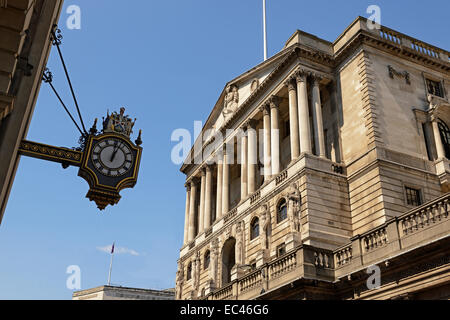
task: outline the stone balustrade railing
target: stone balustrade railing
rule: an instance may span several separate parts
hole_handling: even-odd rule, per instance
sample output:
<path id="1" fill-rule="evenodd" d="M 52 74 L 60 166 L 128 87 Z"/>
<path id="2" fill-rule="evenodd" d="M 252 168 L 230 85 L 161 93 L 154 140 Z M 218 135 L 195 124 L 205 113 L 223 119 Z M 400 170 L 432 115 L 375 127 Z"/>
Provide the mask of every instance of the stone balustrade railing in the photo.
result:
<path id="1" fill-rule="evenodd" d="M 259 190 L 253 194 L 250 198 L 250 204 L 253 204 L 261 198 L 261 190 Z"/>
<path id="2" fill-rule="evenodd" d="M 443 220 L 448 218 L 450 209 L 450 196 L 446 196 L 436 200 L 431 203 L 421 207 L 399 218 L 399 223 L 402 236 L 408 235 L 418 231 L 420 229 L 422 229 L 437 223 Z"/>
<path id="3" fill-rule="evenodd" d="M 352 262 L 352 254 L 353 250 L 351 244 L 349 244 L 344 247 L 337 250 L 336 251 L 334 255 L 335 259 L 335 264 L 337 267 L 341 267 Z"/>
<path id="4" fill-rule="evenodd" d="M 331 253 L 327 251 L 317 249 L 315 250 L 314 251 L 314 263 L 315 267 L 320 269 L 325 268 L 331 268 L 332 266 L 332 253 Z"/>
<path id="5" fill-rule="evenodd" d="M 379 30 L 379 37 L 385 40 L 412 50 L 424 55 L 437 59 L 443 60 L 446 62 L 450 62 L 449 52 L 423 42 L 406 35 L 383 26 Z"/>
<path id="6" fill-rule="evenodd" d="M 398 33 L 392 30 L 387 30 L 389 29 L 382 27 L 379 31 L 380 33 L 380 37 L 384 39 L 395 43 L 401 45 L 401 38 L 398 34 Z"/>
<path id="7" fill-rule="evenodd" d="M 230 211 L 224 216 L 224 221 L 226 222 L 228 221 L 237 214 L 237 207 L 236 207 Z"/>
<path id="8" fill-rule="evenodd" d="M 213 300 L 227 300 L 232 298 L 233 296 L 233 283 L 228 284 L 228 285 L 213 293 L 212 296 Z"/>
<path id="9" fill-rule="evenodd" d="M 280 258 L 269 264 L 268 268 L 269 270 L 269 279 L 273 279 L 279 277 L 288 272 L 289 272 L 294 269 L 297 265 L 297 257 L 296 252 L 292 252 L 292 253 L 286 255 Z"/>
<path id="10" fill-rule="evenodd" d="M 353 268 L 346 268 L 354 263 L 359 266 L 371 264 L 378 260 L 399 254 L 399 251 L 418 246 L 423 242 L 432 240 L 433 238 L 438 239 L 444 233 L 450 229 L 450 221 L 449 217 L 450 205 L 450 192 L 422 206 L 413 209 L 398 217 L 390 220 L 378 227 L 362 235 L 358 235 L 351 239 L 351 243 L 337 249 L 333 252 L 336 268 L 338 277 L 343 273 Z M 421 232 L 433 227 L 437 228 L 433 233 L 421 234 Z M 388 247 L 388 250 L 376 250 L 381 247 Z"/>
<path id="11" fill-rule="evenodd" d="M 285 281 L 289 282 L 306 275 L 307 273 L 312 272 L 332 281 L 346 276 L 353 270 L 359 270 L 382 261 L 399 255 L 426 242 L 437 240 L 450 229 L 449 213 L 450 209 L 450 192 L 440 198 L 407 212 L 401 216 L 390 220 L 378 227 L 362 235 L 353 237 L 350 243 L 333 251 L 305 245 L 297 247 L 283 256 L 265 264 L 256 270 L 237 279 L 231 283 L 209 295 L 207 299 L 221 300 L 238 299 L 240 294 L 245 298 L 253 298 L 252 294 L 259 295 L 263 288 L 266 291 L 278 286 Z M 440 227 L 436 233 L 428 234 L 426 238 L 420 232 L 426 228 Z M 389 246 L 388 250 L 376 250 L 383 246 Z M 311 271 L 310 267 L 317 271 Z"/>
<path id="12" fill-rule="evenodd" d="M 373 231 L 363 237 L 363 247 L 366 253 L 370 251 L 381 247 L 388 243 L 388 239 L 387 234 L 386 227 L 381 227 L 377 228 Z"/>
<path id="13" fill-rule="evenodd" d="M 278 185 L 288 178 L 288 170 L 285 170 L 276 177 L 276 185 Z"/>
<path id="14" fill-rule="evenodd" d="M 257 287 L 259 287 L 262 285 L 263 277 L 262 270 L 258 270 L 255 272 L 253 272 L 247 276 L 246 276 L 240 280 L 239 281 L 239 292 L 242 293 L 246 292 Z"/>

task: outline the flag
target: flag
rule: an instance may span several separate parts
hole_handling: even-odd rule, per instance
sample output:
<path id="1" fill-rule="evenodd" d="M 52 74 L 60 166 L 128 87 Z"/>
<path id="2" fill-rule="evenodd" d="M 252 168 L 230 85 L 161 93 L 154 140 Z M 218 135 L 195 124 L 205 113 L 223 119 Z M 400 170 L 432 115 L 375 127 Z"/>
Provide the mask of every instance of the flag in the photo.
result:
<path id="1" fill-rule="evenodd" d="M 113 243 L 111 251 L 111 254 L 115 253 L 114 252 L 114 247 L 115 243 Z"/>

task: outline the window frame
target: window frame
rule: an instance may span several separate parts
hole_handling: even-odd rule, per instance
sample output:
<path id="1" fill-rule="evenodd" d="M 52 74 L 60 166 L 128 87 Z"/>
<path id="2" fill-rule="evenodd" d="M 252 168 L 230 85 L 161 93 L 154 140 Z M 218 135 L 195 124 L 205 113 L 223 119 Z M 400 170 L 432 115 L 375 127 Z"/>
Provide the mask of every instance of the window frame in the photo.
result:
<path id="1" fill-rule="evenodd" d="M 450 159 L 450 128 L 445 121 L 439 118 L 437 122 L 438 123 L 439 135 L 440 133 L 442 143 L 444 148 L 445 156 L 446 158 Z"/>
<path id="2" fill-rule="evenodd" d="M 252 218 L 250 225 L 250 241 L 252 241 L 259 238 L 260 234 L 260 229 L 259 218 L 255 216 L 255 217 Z M 257 225 L 257 235 L 254 234 L 254 227 L 256 223 Z"/>
<path id="3" fill-rule="evenodd" d="M 420 206 L 423 205 L 424 201 L 423 200 L 423 195 L 422 188 L 421 188 L 417 186 L 408 184 L 404 184 L 403 186 L 404 192 L 404 197 L 405 205 L 412 208 L 415 208 Z M 409 196 L 408 195 L 408 190 L 413 190 L 417 192 L 418 202 L 418 204 L 417 205 L 408 203 Z"/>
<path id="4" fill-rule="evenodd" d="M 430 94 L 437 97 L 445 99 L 445 94 L 443 88 L 442 81 L 437 81 L 433 79 L 427 78 L 426 79 L 426 86 L 427 94 Z M 433 84 L 434 92 L 430 92 L 430 83 L 432 83 Z M 438 92 L 435 91 L 437 90 Z"/>
<path id="5" fill-rule="evenodd" d="M 435 97 L 442 99 L 447 100 L 447 95 L 445 87 L 445 82 L 443 78 L 435 77 L 437 76 L 428 73 L 422 72 L 423 77 L 425 90 L 426 96 L 429 94 Z M 428 81 L 432 81 L 438 83 L 439 83 L 441 94 L 442 92 L 442 97 L 429 92 L 428 83 Z"/>
<path id="6" fill-rule="evenodd" d="M 287 220 L 288 216 L 287 211 L 287 202 L 285 198 L 281 198 L 278 202 L 277 206 L 276 207 L 276 218 L 277 224 L 279 224 Z M 281 217 L 280 210 L 280 208 L 283 204 L 285 208 L 285 214 L 283 219 L 279 218 Z"/>
<path id="7" fill-rule="evenodd" d="M 186 277 L 186 281 L 190 281 L 192 278 L 192 262 L 189 262 L 188 266 L 187 264 Z"/>
<path id="8" fill-rule="evenodd" d="M 286 253 L 286 244 L 284 243 L 282 243 L 278 245 L 277 244 L 276 251 L 277 258 L 284 256 Z"/>
<path id="9" fill-rule="evenodd" d="M 203 270 L 205 270 L 209 269 L 210 263 L 210 259 L 211 255 L 210 254 L 210 250 L 207 250 L 204 255 L 203 258 Z M 207 259 L 208 257 L 208 261 Z"/>

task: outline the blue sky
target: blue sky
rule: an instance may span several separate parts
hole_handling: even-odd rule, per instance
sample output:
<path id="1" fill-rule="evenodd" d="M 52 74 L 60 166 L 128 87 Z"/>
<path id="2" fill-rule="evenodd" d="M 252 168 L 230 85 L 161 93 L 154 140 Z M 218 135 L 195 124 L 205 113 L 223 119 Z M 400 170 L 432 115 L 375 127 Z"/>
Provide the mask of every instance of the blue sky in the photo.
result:
<path id="1" fill-rule="evenodd" d="M 59 22 L 64 36 L 62 49 L 69 69 L 86 125 L 90 127 L 94 119 L 104 116 L 107 109 L 116 110 L 126 105 L 128 114 L 137 118 L 135 129 L 143 128 L 144 149 L 138 185 L 134 188 L 121 191 L 122 199 L 117 206 L 109 207 L 101 213 L 84 197 L 88 190 L 87 182 L 77 176 L 77 168 L 62 169 L 58 164 L 22 157 L 0 231 L 0 299 L 71 299 L 72 291 L 66 288 L 66 267 L 77 264 L 81 270 L 81 288 L 85 289 L 106 284 L 110 255 L 101 249 L 115 241 L 123 253 L 115 255 L 111 283 L 125 286 L 162 289 L 174 286 L 177 260 L 183 237 L 185 199 L 184 176 L 169 157 L 174 144 L 170 140 L 172 130 L 185 128 L 193 132 L 194 120 L 205 121 L 226 82 L 262 62 L 262 0 L 196 0 L 174 1 L 67 0 Z M 297 28 L 332 41 L 359 15 L 369 17 L 365 9 L 374 3 L 382 8 L 382 24 L 445 49 L 450 49 L 448 17 L 450 3 L 446 0 L 430 2 L 424 1 L 363 1 L 359 0 L 329 1 L 267 0 L 269 57 L 278 52 Z M 53 145 L 71 147 L 77 146 L 78 133 L 47 86 L 43 83 L 27 139 Z M 73 106 L 55 48 L 47 64 L 54 74 L 54 84 L 69 105 Z M 73 3 L 81 7 L 81 30 L 68 30 L 65 25 L 68 17 L 64 9 Z"/>

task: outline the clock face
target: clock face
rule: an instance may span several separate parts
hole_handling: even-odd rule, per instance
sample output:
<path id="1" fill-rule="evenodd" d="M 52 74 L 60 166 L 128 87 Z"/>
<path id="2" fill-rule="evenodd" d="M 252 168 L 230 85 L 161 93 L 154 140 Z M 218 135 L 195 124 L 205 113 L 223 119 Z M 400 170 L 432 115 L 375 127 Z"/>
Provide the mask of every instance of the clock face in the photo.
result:
<path id="1" fill-rule="evenodd" d="M 128 172 L 132 168 L 133 160 L 133 153 L 126 143 L 122 140 L 111 137 L 97 142 L 93 147 L 91 158 L 95 168 L 103 175 L 115 177 L 121 176 Z"/>

